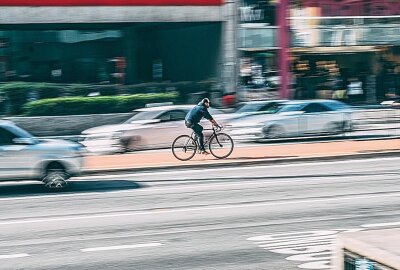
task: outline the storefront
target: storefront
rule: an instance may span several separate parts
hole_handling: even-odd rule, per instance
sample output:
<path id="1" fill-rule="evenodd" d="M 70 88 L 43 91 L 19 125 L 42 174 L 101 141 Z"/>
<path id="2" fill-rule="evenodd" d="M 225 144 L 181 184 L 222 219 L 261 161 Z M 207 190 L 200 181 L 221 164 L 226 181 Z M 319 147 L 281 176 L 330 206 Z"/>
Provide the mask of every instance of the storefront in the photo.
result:
<path id="1" fill-rule="evenodd" d="M 63 30 L 63 26 L 46 24 L 38 26 L 25 25 L 19 26 L 20 30 L 6 30 L 0 31 L 0 37 L 7 42 L 0 50 L 0 81 L 23 81 L 46 82 L 79 83 L 114 83 L 127 84 L 156 81 L 198 81 L 210 78 L 217 77 L 218 60 L 221 35 L 221 23 L 186 23 L 152 24 L 142 23 L 140 24 L 104 24 L 100 25 L 88 24 L 83 27 L 79 25 L 68 25 L 68 30 Z"/>
<path id="2" fill-rule="evenodd" d="M 0 0 L 0 76 L 0 81 L 21 81 L 79 83 L 106 83 L 129 84 L 160 81 L 198 81 L 216 78 L 230 91 L 234 90 L 235 74 L 235 66 L 230 65 L 236 57 L 236 46 L 234 31 L 235 19 L 233 5 L 220 0 L 80 0 L 57 1 L 43 0 L 26 1 L 22 0 L 8 1 Z"/>
<path id="3" fill-rule="evenodd" d="M 322 98 L 337 99 L 352 103 L 358 103 L 373 102 L 384 99 L 386 86 L 381 84 L 381 80 L 383 72 L 382 68 L 384 63 L 383 58 L 389 47 L 373 46 L 368 47 L 352 47 L 323 48 L 301 49 L 293 50 L 293 66 L 292 71 L 295 82 L 294 89 L 294 97 L 299 99 L 316 98 Z M 352 91 L 353 85 L 360 85 L 360 90 Z"/>

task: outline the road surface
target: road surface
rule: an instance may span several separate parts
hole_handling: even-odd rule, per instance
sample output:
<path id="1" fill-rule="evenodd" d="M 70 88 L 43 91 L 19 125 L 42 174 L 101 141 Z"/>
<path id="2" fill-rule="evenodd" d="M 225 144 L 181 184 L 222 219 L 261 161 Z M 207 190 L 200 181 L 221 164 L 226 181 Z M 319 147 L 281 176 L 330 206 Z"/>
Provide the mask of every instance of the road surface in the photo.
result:
<path id="1" fill-rule="evenodd" d="M 157 171 L 125 174 L 90 176 L 75 179 L 68 192 L 46 193 L 40 183 L 0 183 L 0 269 L 148 269 L 201 270 L 330 269 L 331 243 L 336 234 L 343 231 L 367 230 L 400 226 L 400 189 L 398 185 L 400 157 L 346 161 L 322 162 L 259 166 L 167 171 Z"/>

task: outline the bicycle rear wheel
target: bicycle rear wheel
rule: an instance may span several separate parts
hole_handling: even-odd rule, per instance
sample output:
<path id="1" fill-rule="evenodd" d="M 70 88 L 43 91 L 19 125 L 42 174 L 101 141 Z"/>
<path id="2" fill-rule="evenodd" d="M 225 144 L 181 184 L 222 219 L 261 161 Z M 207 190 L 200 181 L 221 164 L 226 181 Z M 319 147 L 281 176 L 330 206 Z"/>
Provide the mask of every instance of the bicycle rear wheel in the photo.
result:
<path id="1" fill-rule="evenodd" d="M 178 160 L 185 161 L 190 160 L 196 154 L 197 148 L 197 144 L 192 137 L 191 137 L 187 135 L 181 135 L 175 139 L 172 145 L 172 150 L 173 154 Z"/>
<path id="2" fill-rule="evenodd" d="M 218 133 L 217 135 L 212 138 L 209 144 L 209 148 L 212 155 L 217 158 L 219 159 L 223 159 L 228 157 L 232 153 L 234 148 L 234 144 L 232 138 L 228 135 L 224 133 Z"/>

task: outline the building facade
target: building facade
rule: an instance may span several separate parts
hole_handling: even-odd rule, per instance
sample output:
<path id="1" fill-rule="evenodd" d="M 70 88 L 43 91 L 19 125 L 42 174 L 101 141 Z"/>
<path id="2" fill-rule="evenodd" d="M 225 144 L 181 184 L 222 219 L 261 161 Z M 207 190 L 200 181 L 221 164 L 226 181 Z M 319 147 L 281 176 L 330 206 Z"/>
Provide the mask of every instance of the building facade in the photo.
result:
<path id="1" fill-rule="evenodd" d="M 356 102 L 375 102 L 391 96 L 399 96 L 400 80 L 399 46 L 400 42 L 400 1 L 394 0 L 292 0 L 288 6 L 287 19 L 290 25 L 290 29 L 286 34 L 290 39 L 290 53 L 288 57 L 291 63 L 290 86 L 292 90 L 291 98 L 334 98 L 352 100 Z M 263 88 L 270 93 L 272 89 L 265 88 L 265 81 L 273 81 L 278 79 L 268 79 L 270 70 L 279 69 L 278 64 L 283 59 L 278 59 L 279 43 L 280 39 L 278 29 L 282 26 L 272 21 L 266 21 L 262 7 L 267 7 L 271 10 L 277 9 L 277 1 L 270 0 L 242 4 L 245 13 L 238 29 L 239 43 L 239 55 L 245 59 L 241 63 L 241 83 L 246 84 L 252 82 L 247 88 Z M 347 96 L 349 85 L 362 83 L 363 94 L 356 97 Z M 253 63 L 253 68 L 249 68 L 249 63 Z"/>
<path id="2" fill-rule="evenodd" d="M 234 91 L 236 79 L 236 7 L 234 1 L 212 0 L 37 0 L 0 0 L 0 81 L 23 81 L 77 83 L 107 83 L 130 84 L 159 81 L 199 81 L 214 78 L 221 82 L 225 91 L 229 92 Z"/>

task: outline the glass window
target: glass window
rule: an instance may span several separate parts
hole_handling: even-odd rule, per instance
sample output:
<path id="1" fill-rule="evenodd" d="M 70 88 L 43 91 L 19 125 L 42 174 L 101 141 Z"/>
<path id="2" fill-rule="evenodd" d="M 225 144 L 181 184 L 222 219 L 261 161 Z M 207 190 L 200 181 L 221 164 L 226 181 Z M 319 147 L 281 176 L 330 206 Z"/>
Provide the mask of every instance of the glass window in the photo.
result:
<path id="1" fill-rule="evenodd" d="M 5 129 L 0 127 L 0 145 L 13 145 L 13 138 L 14 140 L 17 136 L 9 131 Z"/>
<path id="2" fill-rule="evenodd" d="M 302 111 L 304 106 L 304 104 L 291 104 L 287 105 L 284 105 L 278 109 L 279 111 L 279 113 L 286 112 L 298 111 Z"/>
<path id="3" fill-rule="evenodd" d="M 304 108 L 305 113 L 314 113 L 325 112 L 330 110 L 321 104 L 317 103 L 312 103 L 308 105 Z"/>
<path id="4" fill-rule="evenodd" d="M 330 101 L 325 104 L 325 105 L 331 109 L 334 110 L 345 110 L 350 109 L 352 108 L 348 105 L 344 103 L 337 101 Z"/>
<path id="5" fill-rule="evenodd" d="M 131 123 L 136 121 L 140 121 L 156 119 L 157 117 L 162 111 L 135 111 L 135 115 L 123 123 Z"/>
<path id="6" fill-rule="evenodd" d="M 166 121 L 170 121 L 171 119 L 171 114 L 170 112 L 166 112 L 162 114 L 157 118 L 159 119 L 163 122 Z"/>
<path id="7" fill-rule="evenodd" d="M 171 117 L 170 120 L 173 121 L 182 121 L 184 120 L 186 116 L 186 112 L 182 111 L 171 111 L 170 113 Z"/>
<path id="8" fill-rule="evenodd" d="M 244 104 L 237 112 L 238 113 L 247 113 L 259 111 L 260 109 L 263 105 L 262 103 L 246 103 L 248 104 Z"/>

